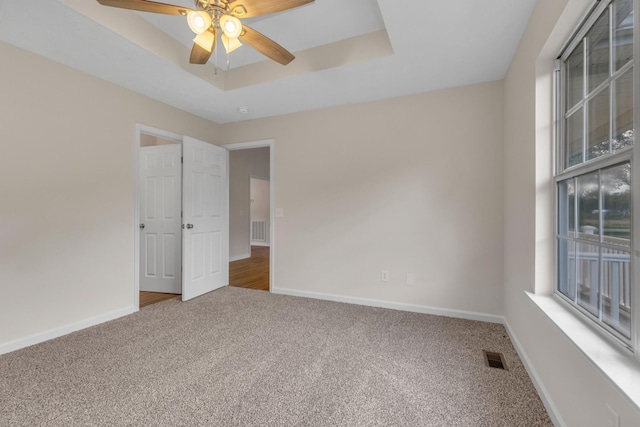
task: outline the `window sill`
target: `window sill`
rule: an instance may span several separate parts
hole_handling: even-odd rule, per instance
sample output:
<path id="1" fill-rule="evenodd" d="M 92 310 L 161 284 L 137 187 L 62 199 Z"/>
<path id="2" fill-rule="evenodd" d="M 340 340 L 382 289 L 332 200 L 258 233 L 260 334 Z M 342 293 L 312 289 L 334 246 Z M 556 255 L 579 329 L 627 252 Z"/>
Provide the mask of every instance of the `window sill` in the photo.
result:
<path id="1" fill-rule="evenodd" d="M 571 340 L 593 365 L 601 371 L 605 376 L 611 380 L 614 384 L 636 407 L 640 409 L 640 363 L 634 359 L 633 355 L 626 350 L 601 336 L 583 321 L 567 310 L 555 297 L 548 295 L 537 295 L 525 292 L 536 305 Z"/>

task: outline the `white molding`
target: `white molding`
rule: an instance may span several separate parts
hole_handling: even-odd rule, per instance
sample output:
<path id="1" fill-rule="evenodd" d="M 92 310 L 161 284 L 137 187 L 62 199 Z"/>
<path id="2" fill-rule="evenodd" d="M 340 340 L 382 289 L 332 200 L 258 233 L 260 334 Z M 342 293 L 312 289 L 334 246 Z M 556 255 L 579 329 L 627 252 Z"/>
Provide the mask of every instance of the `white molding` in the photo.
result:
<path id="1" fill-rule="evenodd" d="M 603 375 L 636 409 L 640 409 L 640 390 L 637 386 L 640 382 L 640 367 L 631 350 L 594 325 L 581 315 L 576 314 L 572 307 L 567 305 L 557 295 L 537 295 L 529 292 L 525 292 L 538 309 L 556 326 L 595 369 Z"/>
<path id="2" fill-rule="evenodd" d="M 250 244 L 250 246 L 268 247 L 270 247 L 270 243 L 260 242 L 255 241 L 251 241 Z"/>
<path id="3" fill-rule="evenodd" d="M 0 355 L 15 351 L 27 347 L 53 339 L 112 320 L 129 315 L 138 311 L 136 307 L 132 306 L 128 308 L 114 311 L 60 327 L 5 343 L 0 345 Z"/>
<path id="4" fill-rule="evenodd" d="M 236 261 L 250 258 L 252 256 L 249 254 L 241 254 L 241 255 L 230 257 L 229 258 L 229 262 L 233 262 Z"/>
<path id="5" fill-rule="evenodd" d="M 556 427 L 566 427 L 566 425 L 542 381 L 515 334 L 507 319 L 505 317 L 504 322 L 505 328 L 517 352 L 543 403 L 551 420 Z"/>
<path id="6" fill-rule="evenodd" d="M 485 322 L 503 324 L 504 320 L 504 316 L 490 314 L 449 309 L 412 304 L 401 303 L 363 298 L 321 293 L 315 292 L 281 288 L 272 288 L 271 292 L 277 294 L 302 297 L 346 303 L 374 307 L 385 308 L 403 311 L 426 314 L 481 321 Z"/>
<path id="7" fill-rule="evenodd" d="M 275 141 L 272 139 L 265 139 L 267 140 L 262 140 L 243 142 L 227 144 L 220 146 L 223 147 L 230 151 L 237 150 L 246 149 L 267 147 L 271 147 Z"/>

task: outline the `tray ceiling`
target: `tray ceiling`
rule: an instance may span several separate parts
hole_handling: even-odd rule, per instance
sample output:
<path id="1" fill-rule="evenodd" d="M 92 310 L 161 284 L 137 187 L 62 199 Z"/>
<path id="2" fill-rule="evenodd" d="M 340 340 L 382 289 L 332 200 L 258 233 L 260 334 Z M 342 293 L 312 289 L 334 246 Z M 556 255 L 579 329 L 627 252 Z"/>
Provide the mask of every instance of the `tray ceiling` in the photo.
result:
<path id="1" fill-rule="evenodd" d="M 386 98 L 500 79 L 504 77 L 536 2 L 532 0 L 500 0 L 441 2 L 418 0 L 321 0 L 286 12 L 249 19 L 244 21 L 291 51 L 298 58 L 285 67 L 268 60 L 246 45 L 231 53 L 228 61 L 223 49 L 204 66 L 188 64 L 193 36 L 182 17 L 157 15 L 102 6 L 91 0 L 63 0 L 40 2 L 10 0 L 0 2 L 0 40 L 22 48 L 218 123 L 224 123 Z M 190 0 L 166 1 L 191 7 Z M 247 107 L 248 114 L 239 113 L 239 107 Z"/>

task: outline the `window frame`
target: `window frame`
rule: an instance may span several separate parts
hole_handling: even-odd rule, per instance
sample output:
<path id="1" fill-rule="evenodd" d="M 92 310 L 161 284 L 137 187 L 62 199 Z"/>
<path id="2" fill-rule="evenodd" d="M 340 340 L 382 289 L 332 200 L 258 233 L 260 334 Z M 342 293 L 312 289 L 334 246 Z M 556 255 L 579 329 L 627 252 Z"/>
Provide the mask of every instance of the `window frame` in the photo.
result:
<path id="1" fill-rule="evenodd" d="M 611 68 L 615 64 L 614 43 L 614 21 L 613 4 L 615 0 L 596 0 L 559 52 L 553 65 L 553 98 L 554 134 L 553 167 L 554 220 L 553 227 L 554 248 L 553 253 L 554 282 L 553 295 L 600 334 L 634 355 L 636 360 L 640 362 L 640 282 L 640 249 L 640 216 L 640 143 L 637 139 L 637 131 L 640 120 L 640 39 L 639 12 L 640 0 L 633 0 L 634 21 L 633 38 L 633 59 L 613 72 Z M 559 182 L 601 170 L 627 161 L 631 163 L 631 192 L 630 196 L 631 218 L 631 228 L 630 245 L 626 250 L 630 255 L 630 302 L 631 306 L 630 335 L 629 339 L 601 320 L 602 313 L 596 318 L 586 309 L 560 292 L 560 258 L 559 249 L 561 236 L 558 228 L 560 223 Z M 589 115 L 587 106 L 589 101 L 609 86 L 609 148 L 612 148 L 612 131 L 614 124 L 615 92 L 613 82 L 618 80 L 624 73 L 633 68 L 633 115 L 634 145 L 588 160 L 588 121 L 583 119 Z M 590 91 L 589 86 L 587 43 L 583 42 L 590 31 L 606 10 L 609 10 L 609 74 L 605 80 Z M 582 97 L 571 109 L 567 109 L 567 68 L 564 64 L 581 42 L 583 51 L 583 76 Z M 568 167 L 565 121 L 566 116 L 583 108 L 582 139 L 582 162 Z M 601 264 L 600 264 L 598 285 L 602 286 Z M 597 247 L 607 247 L 606 243 L 598 240 Z M 602 224 L 604 214 L 600 212 L 598 221 Z M 602 311 L 603 304 L 600 302 L 598 311 Z M 581 242 L 575 238 L 566 241 Z M 575 223 L 576 231 L 579 224 Z M 599 288 L 600 298 L 602 294 Z"/>

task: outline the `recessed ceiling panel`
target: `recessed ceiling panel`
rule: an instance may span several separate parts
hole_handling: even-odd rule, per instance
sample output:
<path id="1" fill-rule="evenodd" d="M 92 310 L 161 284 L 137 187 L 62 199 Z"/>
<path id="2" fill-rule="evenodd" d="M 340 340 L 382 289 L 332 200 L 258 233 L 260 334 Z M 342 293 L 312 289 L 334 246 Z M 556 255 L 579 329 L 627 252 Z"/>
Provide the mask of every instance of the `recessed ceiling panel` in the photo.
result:
<path id="1" fill-rule="evenodd" d="M 312 3 L 284 12 L 241 20 L 243 22 L 272 39 L 293 53 L 347 39 L 379 30 L 384 29 L 384 23 L 376 0 L 318 0 Z M 194 36 L 183 17 L 141 12 L 136 13 L 190 49 L 193 43 Z M 248 46 L 244 45 L 229 56 L 229 68 L 234 68 L 268 59 Z M 218 66 L 223 69 L 227 69 L 227 55 L 222 48 L 218 53 Z M 195 3 L 189 0 L 170 0 L 162 2 L 193 8 Z"/>

